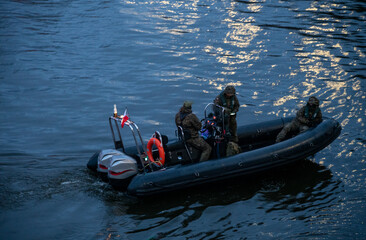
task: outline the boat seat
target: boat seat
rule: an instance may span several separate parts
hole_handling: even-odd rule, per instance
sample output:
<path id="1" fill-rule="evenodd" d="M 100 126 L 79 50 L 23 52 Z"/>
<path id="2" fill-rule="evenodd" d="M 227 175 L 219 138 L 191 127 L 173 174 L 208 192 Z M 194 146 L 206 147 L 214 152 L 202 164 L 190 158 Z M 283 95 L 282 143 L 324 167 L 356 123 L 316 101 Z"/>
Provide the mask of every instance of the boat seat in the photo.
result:
<path id="1" fill-rule="evenodd" d="M 180 126 L 178 126 L 177 132 L 178 138 L 183 144 L 187 154 L 188 154 L 189 160 L 192 162 L 194 162 L 190 151 L 187 145 L 186 139 L 183 128 Z"/>
<path id="2" fill-rule="evenodd" d="M 165 135 L 160 134 L 160 133 L 161 132 L 157 131 L 151 136 L 160 140 L 164 148 L 166 147 L 169 140 L 167 136 Z"/>

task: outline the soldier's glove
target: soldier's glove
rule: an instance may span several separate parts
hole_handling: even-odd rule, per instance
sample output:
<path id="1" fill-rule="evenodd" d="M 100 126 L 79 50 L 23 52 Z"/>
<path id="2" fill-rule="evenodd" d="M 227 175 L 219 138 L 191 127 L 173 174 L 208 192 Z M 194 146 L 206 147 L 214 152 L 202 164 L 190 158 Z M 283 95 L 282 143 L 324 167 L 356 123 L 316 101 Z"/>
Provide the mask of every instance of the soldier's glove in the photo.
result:
<path id="1" fill-rule="evenodd" d="M 224 108 L 224 109 L 227 114 L 231 114 L 231 109 L 229 108 Z"/>

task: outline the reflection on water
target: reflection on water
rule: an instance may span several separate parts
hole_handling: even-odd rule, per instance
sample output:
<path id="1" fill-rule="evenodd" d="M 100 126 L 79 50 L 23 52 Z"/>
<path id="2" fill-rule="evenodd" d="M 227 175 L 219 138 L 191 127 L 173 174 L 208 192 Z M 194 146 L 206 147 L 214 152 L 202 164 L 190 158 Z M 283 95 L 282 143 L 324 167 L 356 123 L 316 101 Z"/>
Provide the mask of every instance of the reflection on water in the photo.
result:
<path id="1" fill-rule="evenodd" d="M 42 238 L 127 239 L 144 239 L 162 232 L 164 239 L 190 238 L 195 239 L 284 238 L 346 238 L 364 237 L 363 222 L 365 205 L 364 201 L 366 136 L 365 131 L 365 55 L 365 3 L 361 1 L 230 1 L 191 0 L 187 1 L 124 0 L 115 2 L 82 2 L 1 1 L 0 50 L 1 54 L 0 63 L 0 202 L 2 218 L 8 220 L 0 225 L 0 238 L 21 239 L 27 236 L 39 236 L 39 229 L 51 229 L 43 232 Z M 294 115 L 312 94 L 320 98 L 323 115 L 339 120 L 343 128 L 341 136 L 332 144 L 315 155 L 313 160 L 321 165 L 305 161 L 298 166 L 251 178 L 246 178 L 165 195 L 158 199 L 135 200 L 115 191 L 107 184 L 98 181 L 85 170 L 86 161 L 96 150 L 113 147 L 106 119 L 116 103 L 120 112 L 127 106 L 132 119 L 139 125 L 145 140 L 157 129 L 174 141 L 174 116 L 185 99 L 194 101 L 193 110 L 201 118 L 204 107 L 216 97 L 229 83 L 235 85 L 241 106 L 238 116 L 238 124 Z M 125 137 L 126 146 L 133 138 Z"/>
<path id="2" fill-rule="evenodd" d="M 356 60 L 365 56 L 360 47 L 344 40 L 349 36 L 359 31 L 351 21 L 345 21 L 345 15 L 355 15 L 353 7 L 341 4 L 312 2 L 300 13 L 298 4 L 292 4 L 288 7 L 281 10 L 283 15 L 295 17 L 298 24 L 304 23 L 304 28 L 292 26 L 290 22 L 273 19 L 270 25 L 263 25 L 262 12 L 267 13 L 272 10 L 272 6 L 264 5 L 255 1 L 251 1 L 246 4 L 238 2 L 224 3 L 214 3 L 200 1 L 178 2 L 163 1 L 158 4 L 154 1 L 139 2 L 127 1 L 126 4 L 141 8 L 148 8 L 151 14 L 145 17 L 156 19 L 155 28 L 163 34 L 184 35 L 183 38 L 191 40 L 191 44 L 171 45 L 165 52 L 176 57 L 181 57 L 194 62 L 200 59 L 195 54 L 208 54 L 202 58 L 218 66 L 215 74 L 210 79 L 201 78 L 200 81 L 207 81 L 211 89 L 222 90 L 229 82 L 238 86 L 238 92 L 264 102 L 264 98 L 257 98 L 258 91 L 251 91 L 243 87 L 256 82 L 255 73 L 250 75 L 252 79 L 248 78 L 242 79 L 242 75 L 248 73 L 253 65 L 260 64 L 272 51 L 269 39 L 272 29 L 264 28 L 260 26 L 272 26 L 272 28 L 282 28 L 288 30 L 279 34 L 285 41 L 294 46 L 293 50 L 283 47 L 281 55 L 285 54 L 296 67 L 289 67 L 281 72 L 277 64 L 269 66 L 275 74 L 271 76 L 271 81 L 281 78 L 283 74 L 291 79 L 299 81 L 299 84 L 289 84 L 287 92 L 281 91 L 281 96 L 271 102 L 276 110 L 267 113 L 279 116 L 293 115 L 309 96 L 316 95 L 321 99 L 323 111 L 341 121 L 343 127 L 347 126 L 351 120 L 354 125 L 364 126 L 362 103 L 366 100 L 361 87 L 361 80 L 352 76 L 351 68 L 359 68 L 359 64 Z M 165 81 L 164 76 L 175 74 L 175 81 L 180 81 L 177 72 L 158 75 Z M 347 105 L 360 106 L 350 109 L 350 113 L 340 112 Z M 225 7 L 225 11 L 218 14 L 219 6 Z M 211 37 L 214 33 L 217 41 L 208 41 Z M 350 97 L 350 91 L 356 93 L 356 99 Z M 358 20 L 362 21 L 364 16 L 353 16 Z M 257 116 L 266 112 L 254 110 Z M 277 88 L 277 84 L 271 82 L 272 88 Z M 243 65 L 249 69 L 243 72 Z M 188 79 L 193 76 L 187 75 Z M 203 93 L 210 93 L 204 90 Z M 204 20 L 204 25 L 200 24 Z"/>

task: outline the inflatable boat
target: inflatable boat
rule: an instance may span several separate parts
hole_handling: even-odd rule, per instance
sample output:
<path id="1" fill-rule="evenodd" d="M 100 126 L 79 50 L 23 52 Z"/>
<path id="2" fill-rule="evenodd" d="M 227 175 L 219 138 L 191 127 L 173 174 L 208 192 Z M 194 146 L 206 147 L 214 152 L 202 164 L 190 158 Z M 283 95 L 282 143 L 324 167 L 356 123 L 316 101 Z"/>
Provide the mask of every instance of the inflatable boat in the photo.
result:
<path id="1" fill-rule="evenodd" d="M 203 184 L 265 171 L 295 162 L 313 155 L 332 143 L 341 133 L 341 125 L 334 119 L 326 118 L 318 125 L 302 133 L 290 133 L 286 140 L 279 143 L 275 143 L 276 136 L 286 124 L 294 118 L 281 118 L 238 127 L 238 142 L 239 152 L 232 154 L 227 154 L 227 148 L 230 143 L 230 137 L 225 130 L 227 126 L 223 109 L 213 104 L 208 104 L 205 109 L 201 134 L 212 147 L 210 159 L 204 162 L 198 162 L 200 155 L 200 151 L 186 143 L 184 130 L 179 127 L 176 131 L 176 140 L 169 142 L 165 135 L 155 132 L 146 145 L 143 140 L 139 128 L 126 114 L 119 116 L 115 114 L 109 118 L 109 122 L 115 147 L 114 149 L 107 149 L 96 152 L 89 160 L 87 167 L 98 174 L 103 180 L 108 182 L 115 188 L 133 196 L 145 196 L 187 188 Z M 125 147 L 122 140 L 121 130 L 124 125 L 128 126 L 135 142 L 134 146 Z"/>

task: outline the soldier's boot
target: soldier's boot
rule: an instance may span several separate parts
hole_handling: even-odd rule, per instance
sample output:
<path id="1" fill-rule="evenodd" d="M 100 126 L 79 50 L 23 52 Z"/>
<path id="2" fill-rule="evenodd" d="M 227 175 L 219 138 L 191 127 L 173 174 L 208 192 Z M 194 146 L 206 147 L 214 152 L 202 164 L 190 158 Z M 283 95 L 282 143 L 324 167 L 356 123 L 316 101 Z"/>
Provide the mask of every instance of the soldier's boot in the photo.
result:
<path id="1" fill-rule="evenodd" d="M 301 125 L 300 128 L 300 133 L 302 133 L 308 130 L 309 128 L 309 127 L 305 125 Z"/>
<path id="2" fill-rule="evenodd" d="M 287 132 L 288 128 L 284 127 L 286 128 L 283 128 L 279 134 L 277 135 L 276 139 L 276 143 L 278 143 L 282 141 L 284 141 L 282 140 L 286 137 L 288 130 Z"/>

